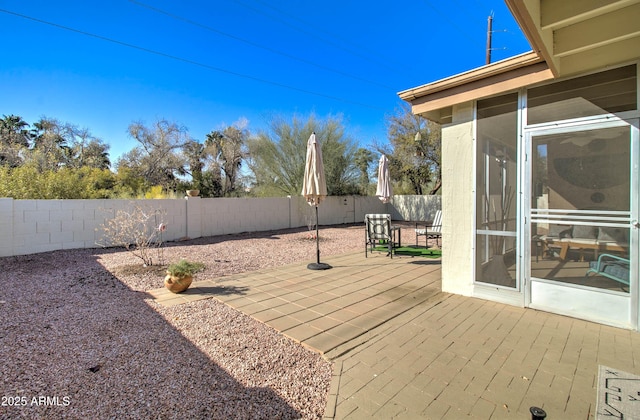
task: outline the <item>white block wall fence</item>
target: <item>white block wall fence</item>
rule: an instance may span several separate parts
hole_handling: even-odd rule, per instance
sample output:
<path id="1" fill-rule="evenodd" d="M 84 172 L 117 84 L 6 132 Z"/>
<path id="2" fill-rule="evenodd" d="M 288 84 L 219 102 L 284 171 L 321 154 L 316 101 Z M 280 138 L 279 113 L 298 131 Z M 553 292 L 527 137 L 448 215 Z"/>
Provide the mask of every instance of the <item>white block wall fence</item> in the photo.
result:
<path id="1" fill-rule="evenodd" d="M 302 227 L 315 223 L 315 210 L 300 197 L 257 198 L 208 198 L 190 197 L 183 199 L 130 200 L 15 200 L 11 198 L 0 198 L 0 257 L 31 254 L 63 249 L 96 248 L 103 242 L 101 227 L 121 209 L 128 210 L 137 205 L 153 211 L 157 210 L 167 227 L 162 237 L 166 241 L 239 233 Z M 348 196 L 331 196 L 319 205 L 319 226 L 362 223 L 366 213 L 390 213 L 393 220 L 405 221 L 412 220 L 418 221 L 432 219 L 436 210 L 440 208 L 440 196 L 394 196 L 391 203 L 384 204 L 376 197 Z"/>

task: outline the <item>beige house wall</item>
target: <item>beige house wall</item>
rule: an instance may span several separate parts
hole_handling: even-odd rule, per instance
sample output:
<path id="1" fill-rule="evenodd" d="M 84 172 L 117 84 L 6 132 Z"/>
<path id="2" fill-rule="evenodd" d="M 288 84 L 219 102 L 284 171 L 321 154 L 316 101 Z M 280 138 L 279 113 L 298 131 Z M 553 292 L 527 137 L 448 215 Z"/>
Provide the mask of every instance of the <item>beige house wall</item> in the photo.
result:
<path id="1" fill-rule="evenodd" d="M 442 195 L 443 221 L 443 240 L 442 291 L 471 296 L 473 291 L 474 267 L 474 257 L 473 246 L 474 242 L 473 224 L 474 192 L 475 188 L 474 175 L 474 142 L 474 112 L 473 101 L 453 106 L 453 123 L 442 127 L 442 174 L 443 184 Z"/>

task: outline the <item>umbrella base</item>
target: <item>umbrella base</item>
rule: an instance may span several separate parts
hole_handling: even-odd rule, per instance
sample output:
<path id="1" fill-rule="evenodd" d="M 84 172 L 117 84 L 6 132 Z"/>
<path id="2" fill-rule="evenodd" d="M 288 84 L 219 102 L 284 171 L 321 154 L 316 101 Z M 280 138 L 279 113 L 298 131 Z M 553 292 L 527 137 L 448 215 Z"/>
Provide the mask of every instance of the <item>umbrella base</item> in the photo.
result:
<path id="1" fill-rule="evenodd" d="M 325 270 L 330 269 L 333 267 L 331 265 L 324 263 L 311 263 L 307 265 L 307 268 L 311 270 Z"/>

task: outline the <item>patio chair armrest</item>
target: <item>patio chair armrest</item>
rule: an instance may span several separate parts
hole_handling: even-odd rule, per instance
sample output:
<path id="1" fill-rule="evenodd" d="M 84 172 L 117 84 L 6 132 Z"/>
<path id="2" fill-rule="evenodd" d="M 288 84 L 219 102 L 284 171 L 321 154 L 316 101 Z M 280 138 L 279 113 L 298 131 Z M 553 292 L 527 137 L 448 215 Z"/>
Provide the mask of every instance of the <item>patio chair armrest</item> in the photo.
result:
<path id="1" fill-rule="evenodd" d="M 616 261 L 623 263 L 628 264 L 630 263 L 629 259 L 621 257 L 616 255 L 604 253 L 599 256 L 597 260 L 597 265 L 599 268 L 602 264 L 607 262 L 607 260 L 611 260 Z"/>

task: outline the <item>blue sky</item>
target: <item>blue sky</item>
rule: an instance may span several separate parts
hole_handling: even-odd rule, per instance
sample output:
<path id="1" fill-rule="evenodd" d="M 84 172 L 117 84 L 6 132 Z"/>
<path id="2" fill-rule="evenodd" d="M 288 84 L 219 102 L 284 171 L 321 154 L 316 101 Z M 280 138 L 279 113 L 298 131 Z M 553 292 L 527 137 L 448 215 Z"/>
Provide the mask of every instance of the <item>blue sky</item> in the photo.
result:
<path id="1" fill-rule="evenodd" d="M 6 50 L 0 57 L 0 115 L 17 115 L 32 124 L 44 116 L 88 128 L 92 134 L 109 144 L 112 162 L 136 144 L 127 134 L 127 126 L 137 120 L 149 125 L 161 118 L 186 126 L 191 137 L 202 142 L 207 133 L 246 117 L 252 132 L 266 130 L 274 117 L 341 115 L 349 136 L 365 147 L 373 142 L 386 143 L 385 117 L 399 106 L 398 92 L 485 65 L 487 18 L 493 12 L 493 62 L 528 51 L 530 47 L 502 0 L 437 0 L 355 1 L 345 0 L 305 1 L 231 0 L 224 1 L 114 0 L 107 1 L 51 0 L 0 1 L 0 35 Z"/>

